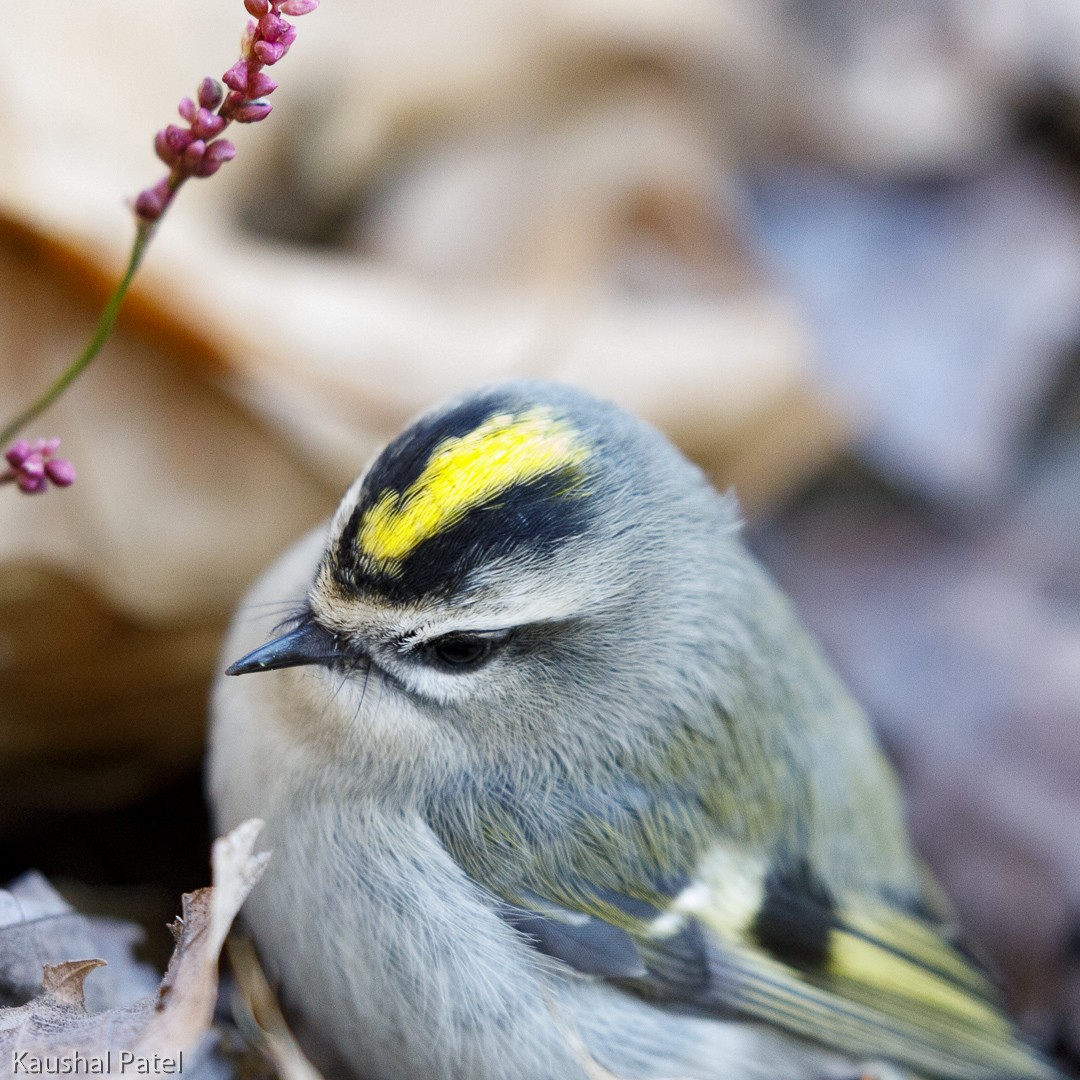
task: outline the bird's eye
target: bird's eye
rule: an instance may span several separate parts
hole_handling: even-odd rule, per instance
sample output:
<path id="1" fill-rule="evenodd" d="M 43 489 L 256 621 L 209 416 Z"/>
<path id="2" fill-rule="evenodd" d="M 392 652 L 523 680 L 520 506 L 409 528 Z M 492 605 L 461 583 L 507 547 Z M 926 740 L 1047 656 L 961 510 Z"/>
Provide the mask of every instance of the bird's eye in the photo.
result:
<path id="1" fill-rule="evenodd" d="M 429 642 L 424 649 L 426 653 L 437 665 L 459 672 L 474 670 L 488 660 L 497 647 L 508 639 L 509 632 L 476 633 L 456 632 L 443 635 Z"/>

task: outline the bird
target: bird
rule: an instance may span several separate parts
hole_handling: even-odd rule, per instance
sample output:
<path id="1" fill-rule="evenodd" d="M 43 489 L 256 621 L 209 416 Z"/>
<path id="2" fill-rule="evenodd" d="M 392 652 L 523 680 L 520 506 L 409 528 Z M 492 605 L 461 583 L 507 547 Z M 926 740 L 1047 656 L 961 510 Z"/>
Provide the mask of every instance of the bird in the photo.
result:
<path id="1" fill-rule="evenodd" d="M 1051 1080 L 1061 1074 L 1017 1033 L 995 981 L 965 942 L 946 897 L 912 848 L 901 791 L 867 718 L 743 539 L 738 506 L 653 427 L 612 403 L 552 381 L 518 380 L 475 388 L 422 414 L 377 454 L 346 493 L 335 514 L 266 571 L 238 612 L 224 646 L 228 666 L 214 686 L 207 790 L 221 831 L 253 816 L 264 819 L 271 862 L 244 915 L 282 999 L 336 1074 L 373 1080 L 911 1080 Z"/>

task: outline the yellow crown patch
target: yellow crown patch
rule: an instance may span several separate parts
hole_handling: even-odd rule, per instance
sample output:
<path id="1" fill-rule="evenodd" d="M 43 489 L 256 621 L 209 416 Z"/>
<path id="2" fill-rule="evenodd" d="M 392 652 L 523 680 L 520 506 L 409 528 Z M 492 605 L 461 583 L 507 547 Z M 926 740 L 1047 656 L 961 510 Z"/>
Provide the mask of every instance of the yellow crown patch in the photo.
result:
<path id="1" fill-rule="evenodd" d="M 516 486 L 560 472 L 576 472 L 589 454 L 577 431 L 546 408 L 537 407 L 516 415 L 506 412 L 493 415 L 468 434 L 443 440 L 433 450 L 421 474 L 402 493 L 387 488 L 364 514 L 357 535 L 357 547 L 380 571 L 398 574 L 402 561 L 421 544 L 459 523 L 468 512 Z"/>

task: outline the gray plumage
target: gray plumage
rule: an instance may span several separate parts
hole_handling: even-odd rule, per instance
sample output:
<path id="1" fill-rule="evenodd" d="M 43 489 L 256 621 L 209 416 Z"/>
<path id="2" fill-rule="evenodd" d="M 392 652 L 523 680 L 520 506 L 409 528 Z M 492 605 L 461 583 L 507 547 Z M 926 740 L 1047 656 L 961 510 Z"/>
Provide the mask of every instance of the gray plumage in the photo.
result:
<path id="1" fill-rule="evenodd" d="M 625 1080 L 813 1080 L 857 1074 L 876 1059 L 875 1074 L 984 1080 L 1055 1075 L 1014 1036 L 991 984 L 957 945 L 946 907 L 911 852 L 896 783 L 860 711 L 740 540 L 736 509 L 656 431 L 613 406 L 551 383 L 510 383 L 467 395 L 423 417 L 385 450 L 347 494 L 332 524 L 308 537 L 266 574 L 242 607 L 224 649 L 235 674 L 265 671 L 259 678 L 219 679 L 214 695 L 210 789 L 219 829 L 262 816 L 273 860 L 245 910 L 262 954 L 291 1004 L 354 1074 L 376 1080 L 559 1080 L 612 1074 Z M 261 614 L 282 601 L 295 605 L 283 634 L 264 647 L 280 616 Z"/>

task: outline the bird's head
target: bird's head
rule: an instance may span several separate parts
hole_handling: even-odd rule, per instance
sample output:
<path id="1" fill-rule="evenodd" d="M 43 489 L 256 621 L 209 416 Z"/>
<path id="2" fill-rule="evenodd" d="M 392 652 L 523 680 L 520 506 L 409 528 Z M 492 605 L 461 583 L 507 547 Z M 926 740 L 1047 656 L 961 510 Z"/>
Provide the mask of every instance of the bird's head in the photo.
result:
<path id="1" fill-rule="evenodd" d="M 227 672 L 236 675 L 313 664 L 354 682 L 376 678 L 401 707 L 495 744 L 501 731 L 512 741 L 618 730 L 621 712 L 640 710 L 641 695 L 657 694 L 685 664 L 690 669 L 707 591 L 707 560 L 731 529 L 733 513 L 694 468 L 656 432 L 624 411 L 577 391 L 547 383 L 521 381 L 474 392 L 422 416 L 384 449 L 346 494 L 331 524 L 328 540 L 306 598 L 282 634 L 235 662 Z"/>

